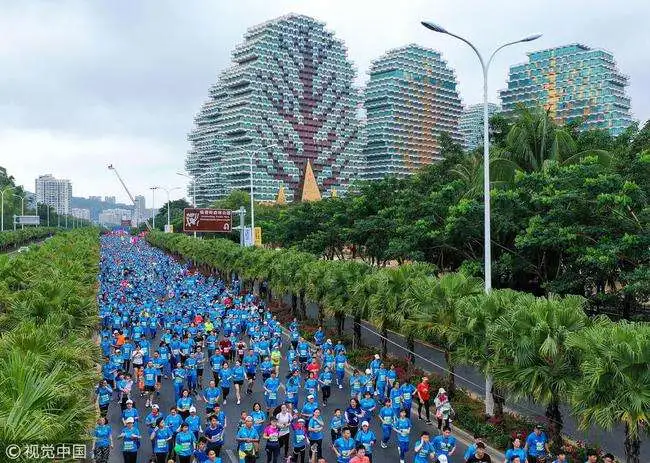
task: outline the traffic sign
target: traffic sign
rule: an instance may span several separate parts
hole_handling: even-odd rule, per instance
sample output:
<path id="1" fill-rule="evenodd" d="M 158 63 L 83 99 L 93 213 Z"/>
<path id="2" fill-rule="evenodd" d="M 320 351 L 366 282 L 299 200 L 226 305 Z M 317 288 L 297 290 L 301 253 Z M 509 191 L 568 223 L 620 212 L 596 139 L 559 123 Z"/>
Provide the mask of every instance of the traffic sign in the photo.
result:
<path id="1" fill-rule="evenodd" d="M 39 225 L 40 223 L 40 217 L 37 215 L 26 215 L 20 216 L 16 215 L 15 217 L 14 215 L 14 223 L 17 225 Z"/>
<path id="2" fill-rule="evenodd" d="M 184 208 L 183 232 L 209 232 L 228 233 L 232 231 L 232 214 L 230 210 L 206 208 Z"/>

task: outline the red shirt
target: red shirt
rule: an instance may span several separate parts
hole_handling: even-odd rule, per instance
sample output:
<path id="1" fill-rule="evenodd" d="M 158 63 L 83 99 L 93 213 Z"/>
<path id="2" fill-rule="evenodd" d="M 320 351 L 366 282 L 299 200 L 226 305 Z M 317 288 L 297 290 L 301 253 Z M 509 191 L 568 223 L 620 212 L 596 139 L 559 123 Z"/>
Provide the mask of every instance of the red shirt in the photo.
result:
<path id="1" fill-rule="evenodd" d="M 429 389 L 429 384 L 427 383 L 422 382 L 417 385 L 417 390 L 421 398 L 426 401 L 429 400 L 430 396 Z"/>

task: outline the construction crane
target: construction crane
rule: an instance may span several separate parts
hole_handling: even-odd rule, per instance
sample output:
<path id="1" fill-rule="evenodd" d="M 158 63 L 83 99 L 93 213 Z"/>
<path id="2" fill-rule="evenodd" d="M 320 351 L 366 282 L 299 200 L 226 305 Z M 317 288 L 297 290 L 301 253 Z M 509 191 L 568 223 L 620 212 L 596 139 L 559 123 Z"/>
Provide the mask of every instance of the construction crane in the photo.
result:
<path id="1" fill-rule="evenodd" d="M 112 164 L 108 164 L 108 169 L 113 171 L 123 187 L 130 199 L 134 206 L 135 207 L 137 207 L 136 203 L 134 198 L 127 187 L 125 183 L 121 177 L 118 172 Z M 149 220 L 145 220 L 145 223 L 149 231 L 153 230 L 148 221 Z"/>

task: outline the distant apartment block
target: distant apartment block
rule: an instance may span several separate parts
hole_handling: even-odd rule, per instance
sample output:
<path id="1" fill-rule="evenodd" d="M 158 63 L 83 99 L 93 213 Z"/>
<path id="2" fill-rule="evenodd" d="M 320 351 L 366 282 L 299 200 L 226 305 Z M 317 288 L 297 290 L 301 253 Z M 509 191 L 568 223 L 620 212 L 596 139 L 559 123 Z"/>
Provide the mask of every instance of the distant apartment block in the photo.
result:
<path id="1" fill-rule="evenodd" d="M 482 103 L 468 106 L 464 109 L 460 119 L 459 129 L 463 139 L 463 149 L 470 151 L 483 144 L 483 140 L 484 126 L 483 122 L 484 114 L 484 106 Z M 499 110 L 498 104 L 488 103 L 488 116 L 490 117 Z"/>
<path id="2" fill-rule="evenodd" d="M 70 213 L 70 205 L 72 194 L 72 186 L 70 181 L 66 179 L 56 179 L 50 174 L 46 174 L 38 177 L 35 181 L 35 190 L 36 202 L 39 204 L 45 204 L 55 209 L 57 214 L 64 215 Z"/>
<path id="3" fill-rule="evenodd" d="M 462 110 L 455 73 L 437 51 L 412 44 L 407 46 L 391 50 L 373 62 L 369 73 L 370 79 L 365 91 L 366 122 L 364 135 L 366 142 L 364 152 L 366 159 L 364 174 L 365 179 L 379 179 L 389 175 L 401 177 L 413 173 L 422 167 L 440 159 L 440 137 L 444 132 L 459 143 L 463 142 L 459 130 L 459 120 Z"/>
<path id="4" fill-rule="evenodd" d="M 582 121 L 581 129 L 606 129 L 613 135 L 619 135 L 633 122 L 630 113 L 631 102 L 624 89 L 628 84 L 628 77 L 620 72 L 611 53 L 579 44 L 572 44 L 555 48 L 528 53 L 528 62 L 510 67 L 509 79 L 507 89 L 500 91 L 503 111 L 507 114 L 512 114 L 519 103 L 525 106 L 543 106 L 558 123 L 562 124 L 574 121 Z"/>
<path id="5" fill-rule="evenodd" d="M 70 213 L 72 216 L 80 219 L 89 221 L 91 220 L 91 216 L 90 209 L 82 208 L 71 208 Z"/>

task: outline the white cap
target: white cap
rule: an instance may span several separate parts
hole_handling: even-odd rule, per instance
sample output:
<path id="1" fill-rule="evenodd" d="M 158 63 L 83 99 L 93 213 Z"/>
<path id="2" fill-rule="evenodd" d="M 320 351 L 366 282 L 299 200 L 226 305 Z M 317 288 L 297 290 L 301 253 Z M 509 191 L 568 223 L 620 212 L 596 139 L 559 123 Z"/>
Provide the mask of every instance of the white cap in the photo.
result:
<path id="1" fill-rule="evenodd" d="M 127 419 L 126 417 L 125 423 L 134 423 L 134 418 L 132 417 L 128 417 Z"/>
<path id="2" fill-rule="evenodd" d="M 371 374 L 371 369 L 366 369 L 365 372 L 367 374 Z"/>
<path id="3" fill-rule="evenodd" d="M 438 394 L 442 394 L 446 393 L 445 389 L 443 388 L 439 388 L 438 393 Z"/>
<path id="4" fill-rule="evenodd" d="M 380 355 L 379 354 L 375 354 L 374 357 L 376 359 L 380 359 Z"/>
<path id="5" fill-rule="evenodd" d="M 309 399 L 313 399 L 315 397 L 311 394 L 310 394 L 306 397 Z"/>
<path id="6" fill-rule="evenodd" d="M 190 412 L 196 412 L 196 408 L 193 406 L 192 405 L 189 409 Z"/>
<path id="7" fill-rule="evenodd" d="M 129 403 L 133 404 L 133 401 L 130 399 L 129 398 L 126 402 L 126 404 L 130 404 Z"/>
<path id="8" fill-rule="evenodd" d="M 367 421 L 363 421 L 361 424 L 361 426 L 369 426 L 369 422 Z"/>
<path id="9" fill-rule="evenodd" d="M 152 409 L 156 409 L 159 410 L 159 405 L 155 404 L 153 404 L 152 407 Z"/>
<path id="10" fill-rule="evenodd" d="M 442 454 L 438 456 L 438 462 L 441 463 L 448 463 L 448 459 L 446 455 Z"/>

